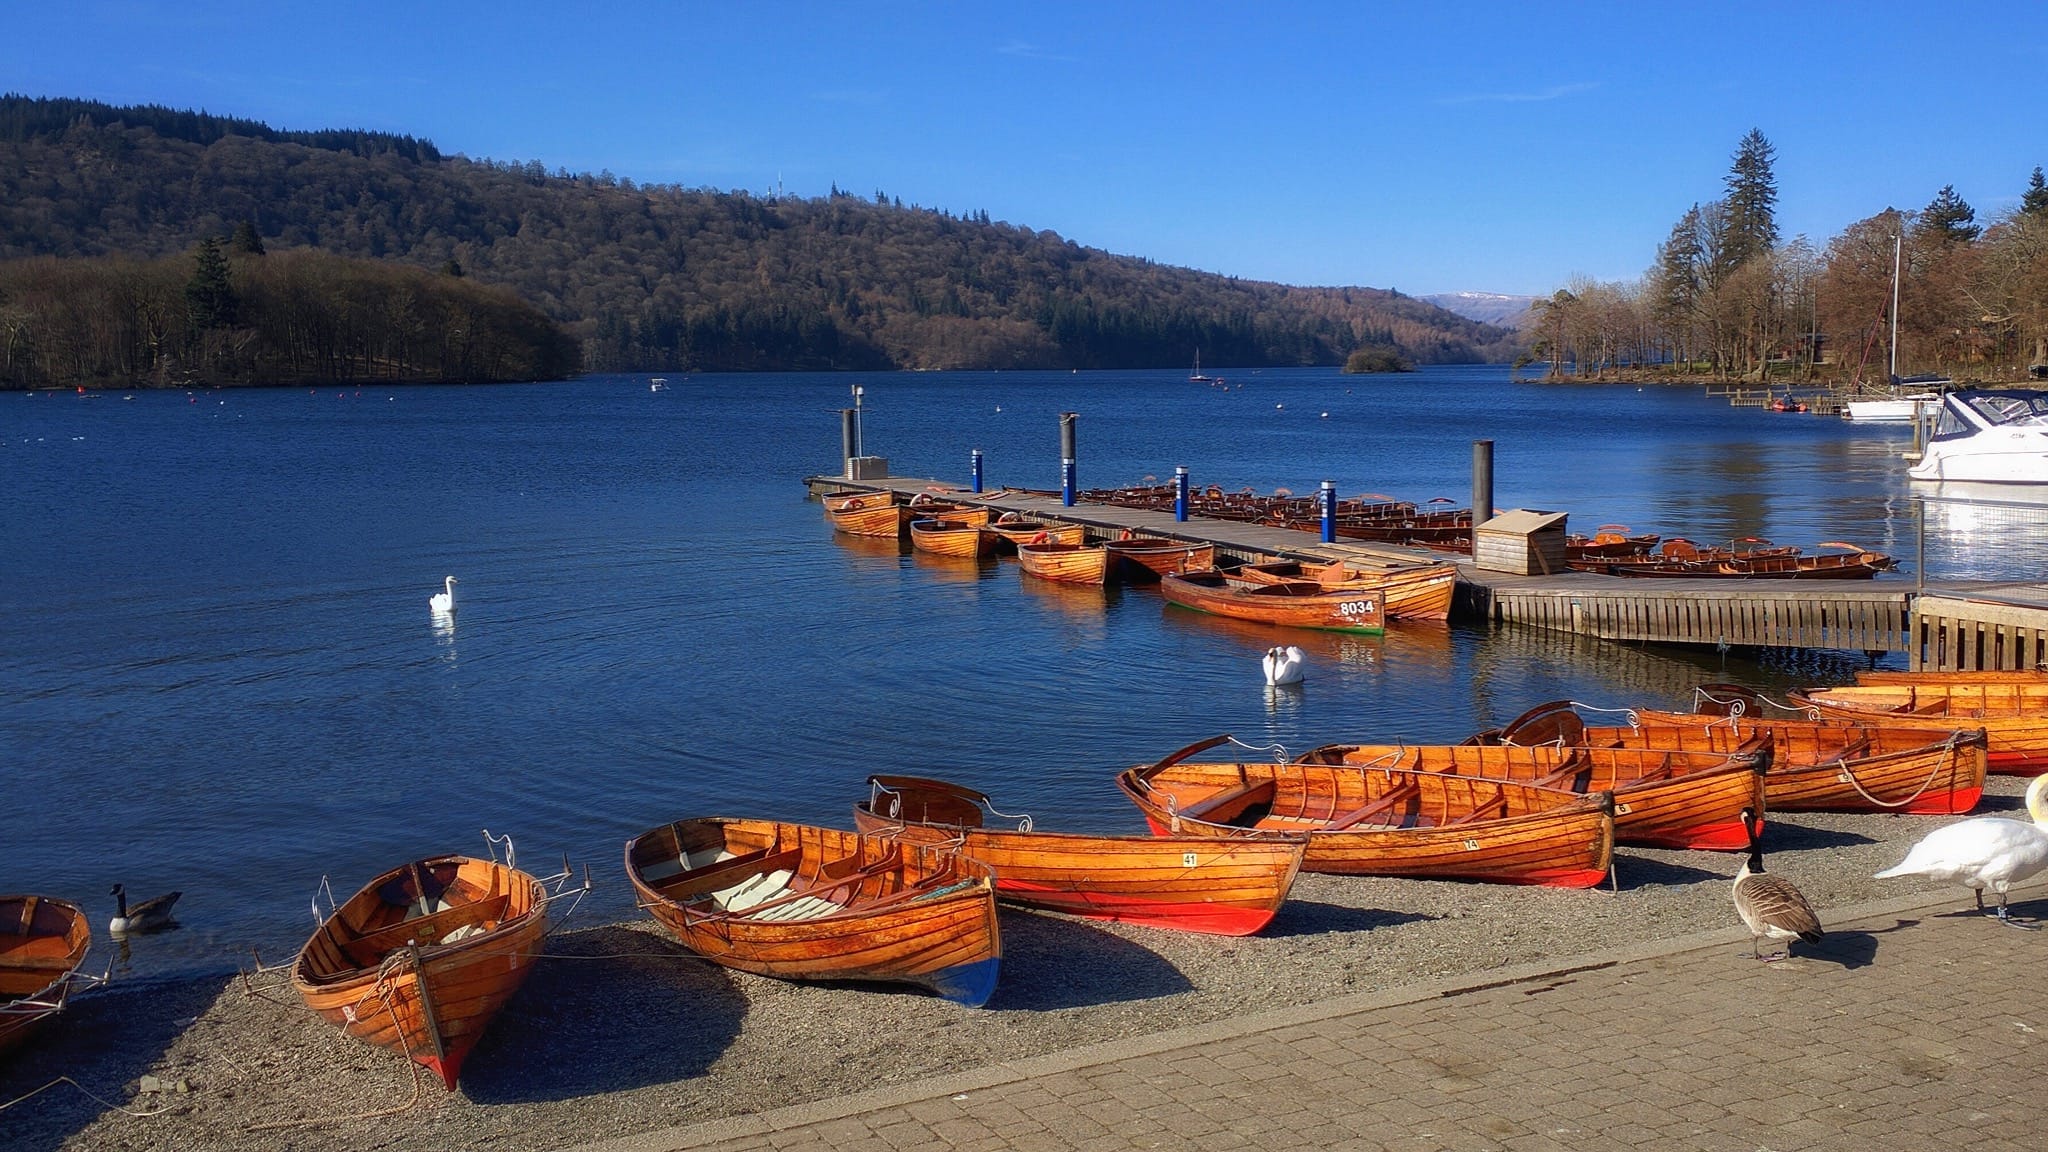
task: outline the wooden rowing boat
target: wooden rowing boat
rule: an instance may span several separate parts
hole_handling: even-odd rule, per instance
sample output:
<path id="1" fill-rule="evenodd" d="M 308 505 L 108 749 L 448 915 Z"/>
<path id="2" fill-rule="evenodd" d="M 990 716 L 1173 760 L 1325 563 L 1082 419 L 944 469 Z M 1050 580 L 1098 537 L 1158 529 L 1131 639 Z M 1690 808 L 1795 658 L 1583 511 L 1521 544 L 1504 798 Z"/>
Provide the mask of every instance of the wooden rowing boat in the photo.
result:
<path id="1" fill-rule="evenodd" d="M 910 523 L 910 538 L 914 549 L 936 555 L 965 559 L 978 559 L 994 556 L 994 538 L 976 525 L 929 519 L 917 519 Z"/>
<path id="2" fill-rule="evenodd" d="M 824 515 L 835 531 L 851 536 L 898 538 L 905 527 L 901 508 L 892 492 L 869 492 L 826 498 Z"/>
<path id="3" fill-rule="evenodd" d="M 1396 565 L 1376 569 L 1340 560 L 1323 566 L 1287 560 L 1243 565 L 1225 572 L 1255 582 L 1278 583 L 1306 580 L 1320 585 L 1327 592 L 1377 590 L 1382 594 L 1386 619 L 1448 620 L 1458 572 L 1453 564 L 1442 562 Z"/>
<path id="4" fill-rule="evenodd" d="M 1105 542 L 1109 563 L 1108 579 L 1124 583 L 1151 583 L 1166 575 L 1206 571 L 1215 567 L 1215 545 L 1154 538 L 1134 538 Z"/>
<path id="5" fill-rule="evenodd" d="M 1196 572 L 1183 575 L 1171 574 L 1161 577 L 1161 593 L 1170 603 L 1213 615 L 1275 626 L 1378 634 L 1385 630 L 1384 595 L 1377 589 L 1330 591 L 1312 581 L 1263 582 L 1238 579 L 1219 572 Z"/>
<path id="6" fill-rule="evenodd" d="M 1584 794 L 1504 780 L 1380 766 L 1188 761 L 1189 757 L 1232 740 L 1226 735 L 1192 745 L 1155 763 L 1125 769 L 1116 780 L 1156 833 L 1235 839 L 1267 839 L 1307 832 L 1309 841 L 1302 868 L 1314 872 L 1462 879 L 1565 887 L 1592 887 L 1608 877 L 1614 840 L 1613 797 L 1607 793 Z"/>
<path id="7" fill-rule="evenodd" d="M 1981 799 L 1987 767 L 1986 738 L 1982 730 L 1935 733 L 1921 729 L 1866 725 L 1839 720 L 1765 719 L 1638 709 L 1634 727 L 1587 727 L 1585 739 L 1591 743 L 1618 742 L 1623 746 L 1665 746 L 1715 749 L 1739 745 L 1761 737 L 1770 739 L 1774 759 L 1764 781 L 1766 807 L 1772 811 L 1904 812 L 1914 814 L 1960 814 L 1972 811 Z"/>
<path id="8" fill-rule="evenodd" d="M 651 829 L 625 844 L 625 868 L 643 907 L 690 949 L 724 966 L 785 980 L 862 980 L 911 984 L 967 1006 L 981 1006 L 994 991 L 1001 954 L 990 868 L 953 851 L 819 827 L 763 820 L 708 817 L 683 820 Z"/>
<path id="9" fill-rule="evenodd" d="M 1607 747 L 1516 741 L 1499 731 L 1477 735 L 1460 745 L 1326 745 L 1301 756 L 1301 762 L 1371 768 L 1385 765 L 1409 770 L 1501 779 L 1584 794 L 1612 793 L 1615 837 L 1619 842 L 1660 847 L 1726 851 L 1747 849 L 1748 837 L 1741 820 L 1742 810 L 1763 811 L 1763 776 L 1771 755 L 1768 743 L 1725 751 Z"/>
<path id="10" fill-rule="evenodd" d="M 1627 725 L 1589 725 L 1569 701 L 1538 706 L 1499 731 L 1504 738 L 1522 743 L 1549 742 L 1592 747 L 1666 749 L 1729 754 L 1768 747 L 1771 759 L 1763 778 L 1763 811 L 1899 811 L 1920 814 L 1953 814 L 1971 811 L 1981 798 L 1986 768 L 1986 741 L 1981 731 L 1934 733 L 1911 728 L 1873 727 L 1843 721 L 1763 718 L 1767 710 L 1761 698 L 1740 702 L 1729 693 L 1748 690 L 1703 685 L 1699 711 L 1688 713 L 1643 709 L 1629 709 Z"/>
<path id="11" fill-rule="evenodd" d="M 1003 552 L 1014 552 L 1019 545 L 1028 543 L 1039 544 L 1053 543 L 1078 545 L 1085 541 L 1087 527 L 1078 524 L 1063 525 L 1023 518 L 1014 513 L 1006 513 L 988 523 L 986 530 L 995 537 L 997 549 Z"/>
<path id="12" fill-rule="evenodd" d="M 45 1021 L 62 1010 L 75 987 L 100 981 L 79 971 L 92 945 L 89 925 L 81 908 L 67 901 L 32 895 L 0 896 L 0 1055 L 23 1043 Z"/>
<path id="13" fill-rule="evenodd" d="M 861 832 L 911 838 L 917 842 L 951 845 L 994 869 L 997 899 L 1091 918 L 1223 935 L 1249 935 L 1262 929 L 1278 911 L 1301 864 L 1307 836 L 1287 840 L 1223 841 L 1214 838 L 1090 835 L 1039 831 L 1026 815 L 1015 828 L 987 827 L 984 817 L 997 814 L 985 794 L 944 781 L 908 776 L 871 775 L 869 799 L 854 806 L 856 826 Z"/>
<path id="14" fill-rule="evenodd" d="M 1020 571 L 1028 575 L 1053 582 L 1102 586 L 1107 583 L 1108 553 L 1102 545 L 1047 543 L 1024 543 L 1017 546 Z"/>
<path id="15" fill-rule="evenodd" d="M 356 1038 L 398 1051 L 437 1074 L 452 1092 L 463 1063 L 496 1012 L 516 993 L 541 951 L 548 926 L 549 892 L 539 879 L 504 863 L 450 854 L 416 861 L 382 873 L 333 911 L 301 949 L 291 970 L 291 984 L 310 1009 Z"/>
<path id="16" fill-rule="evenodd" d="M 1787 695 L 1792 706 L 1812 709 L 1814 715 L 1870 724 L 1909 727 L 1935 733 L 1982 728 L 1987 733 L 1989 770 L 1996 773 L 2032 776 L 2048 770 L 2048 683 L 1913 683 L 1797 689 Z"/>
<path id="17" fill-rule="evenodd" d="M 1862 685 L 1963 684 L 2048 684 L 2048 671 L 2034 670 L 1915 671 L 1869 670 L 1856 672 L 1856 683 Z"/>

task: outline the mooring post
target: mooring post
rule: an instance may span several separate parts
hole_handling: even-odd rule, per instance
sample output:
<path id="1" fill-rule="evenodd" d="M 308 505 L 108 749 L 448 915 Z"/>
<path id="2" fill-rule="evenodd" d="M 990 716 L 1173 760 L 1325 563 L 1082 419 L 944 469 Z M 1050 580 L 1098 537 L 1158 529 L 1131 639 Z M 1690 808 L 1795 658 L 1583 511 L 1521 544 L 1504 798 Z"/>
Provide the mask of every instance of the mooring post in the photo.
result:
<path id="1" fill-rule="evenodd" d="M 1493 450 L 1495 441 L 1487 439 L 1473 441 L 1472 472 L 1472 512 L 1474 529 L 1494 516 Z"/>
<path id="2" fill-rule="evenodd" d="M 1321 484 L 1320 494 L 1321 516 L 1321 540 L 1325 543 L 1334 543 L 1336 539 L 1335 531 L 1337 498 L 1335 481 L 1325 479 Z"/>
<path id="3" fill-rule="evenodd" d="M 979 448 L 971 450 L 972 491 L 978 494 L 983 492 L 983 453 Z"/>
<path id="4" fill-rule="evenodd" d="M 852 408 L 841 409 L 842 419 L 842 475 L 849 479 L 853 478 L 853 459 L 860 454 L 859 435 L 856 410 Z"/>
<path id="5" fill-rule="evenodd" d="M 1075 424 L 1078 413 L 1064 411 L 1060 416 L 1060 435 L 1061 443 L 1063 504 L 1071 508 L 1076 502 L 1076 455 Z"/>
<path id="6" fill-rule="evenodd" d="M 1186 466 L 1176 466 L 1175 475 L 1175 520 L 1185 522 L 1188 517 L 1189 485 L 1189 474 Z"/>

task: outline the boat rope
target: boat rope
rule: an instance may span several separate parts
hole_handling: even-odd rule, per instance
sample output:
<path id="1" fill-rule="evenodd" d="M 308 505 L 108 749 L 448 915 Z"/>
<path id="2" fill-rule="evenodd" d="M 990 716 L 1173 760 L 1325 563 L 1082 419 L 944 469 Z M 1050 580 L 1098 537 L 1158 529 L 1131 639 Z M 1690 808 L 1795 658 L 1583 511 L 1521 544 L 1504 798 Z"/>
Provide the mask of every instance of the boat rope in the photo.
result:
<path id="1" fill-rule="evenodd" d="M 413 1058 L 411 1044 L 406 1029 L 399 1025 L 396 1007 L 392 1000 L 388 978 L 395 968 L 403 966 L 409 956 L 402 952 L 395 952 L 380 966 L 374 991 L 379 995 L 398 1035 L 405 1061 L 411 1073 L 412 1090 L 407 1100 L 396 1106 L 380 1110 L 352 1114 L 334 1115 L 268 1122 L 246 1126 L 245 1131 L 252 1132 L 319 1126 L 385 1118 L 402 1114 L 411 1110 L 417 1105 L 421 1094 L 421 1064 Z M 345 1027 L 340 1034 L 346 1035 Z"/>
<path id="2" fill-rule="evenodd" d="M 158 1116 L 172 1110 L 173 1105 L 167 1104 L 148 1111 L 140 1111 L 120 1105 L 98 1095 L 68 1076 L 60 1076 L 40 1086 L 0 1105 L 0 1112 L 61 1084 L 69 1084 L 90 1099 L 106 1108 L 132 1117 L 147 1118 Z"/>
<path id="3" fill-rule="evenodd" d="M 1287 763 L 1290 758 L 1285 748 L 1277 742 L 1261 745 L 1256 745 L 1240 741 L 1231 735 L 1224 738 L 1231 744 L 1249 751 L 1262 752 L 1276 752 L 1280 763 Z"/>
<path id="4" fill-rule="evenodd" d="M 1935 763 L 1928 776 L 1911 794 L 1899 801 L 1886 801 L 1872 794 L 1858 779 L 1847 758 L 1838 758 L 1835 763 L 1841 768 L 1842 774 L 1861 796 L 1868 801 L 1885 808 L 1903 808 L 1912 803 L 1928 790 L 1946 767 L 1953 767 L 1958 752 L 1957 739 L 1959 734 L 1952 734 L 1944 743 L 1947 754 Z"/>

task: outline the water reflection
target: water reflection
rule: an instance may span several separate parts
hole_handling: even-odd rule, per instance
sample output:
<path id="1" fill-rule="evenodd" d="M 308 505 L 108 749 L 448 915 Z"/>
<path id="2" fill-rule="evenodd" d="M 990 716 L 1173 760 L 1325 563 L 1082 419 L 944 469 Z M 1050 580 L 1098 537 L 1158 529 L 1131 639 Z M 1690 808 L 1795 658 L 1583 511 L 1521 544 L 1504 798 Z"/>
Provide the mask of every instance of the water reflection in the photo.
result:
<path id="1" fill-rule="evenodd" d="M 1018 585 L 1022 598 L 1033 604 L 1064 615 L 1100 620 L 1106 610 L 1121 601 L 1121 589 L 1116 586 L 1077 585 L 1046 580 L 1019 572 Z"/>
<path id="2" fill-rule="evenodd" d="M 456 628 L 456 615 L 452 612 L 432 612 L 431 617 L 431 629 L 437 647 L 441 650 L 439 655 L 442 660 L 451 665 L 456 662 L 457 652 L 455 644 Z"/>

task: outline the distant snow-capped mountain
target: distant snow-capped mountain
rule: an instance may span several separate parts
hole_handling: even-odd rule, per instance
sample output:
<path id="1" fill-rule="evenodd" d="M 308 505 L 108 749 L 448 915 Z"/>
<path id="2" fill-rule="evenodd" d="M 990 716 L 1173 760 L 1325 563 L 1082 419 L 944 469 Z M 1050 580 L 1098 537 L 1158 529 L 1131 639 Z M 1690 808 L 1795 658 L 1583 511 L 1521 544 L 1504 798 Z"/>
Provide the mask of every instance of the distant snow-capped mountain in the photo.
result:
<path id="1" fill-rule="evenodd" d="M 1419 299 L 1471 320 L 1512 328 L 1519 327 L 1535 297 L 1478 292 L 1457 292 L 1422 296 Z"/>

